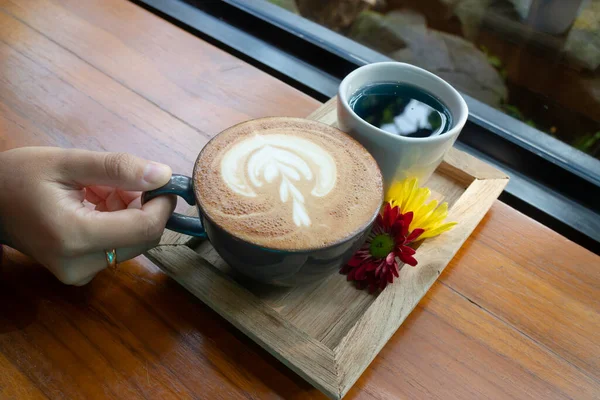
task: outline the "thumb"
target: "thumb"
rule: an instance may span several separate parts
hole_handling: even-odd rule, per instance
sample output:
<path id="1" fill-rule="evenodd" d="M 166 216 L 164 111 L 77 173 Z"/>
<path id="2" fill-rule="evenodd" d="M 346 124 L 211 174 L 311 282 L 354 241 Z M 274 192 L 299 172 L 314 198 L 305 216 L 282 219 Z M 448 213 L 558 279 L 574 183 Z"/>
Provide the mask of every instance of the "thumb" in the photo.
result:
<path id="1" fill-rule="evenodd" d="M 170 166 L 150 161 L 125 153 L 107 153 L 82 150 L 68 150 L 59 162 L 61 164 L 59 170 L 61 180 L 83 186 L 97 185 L 102 186 L 108 186 L 128 191 L 143 191 L 156 189 L 168 183 L 172 173 Z"/>

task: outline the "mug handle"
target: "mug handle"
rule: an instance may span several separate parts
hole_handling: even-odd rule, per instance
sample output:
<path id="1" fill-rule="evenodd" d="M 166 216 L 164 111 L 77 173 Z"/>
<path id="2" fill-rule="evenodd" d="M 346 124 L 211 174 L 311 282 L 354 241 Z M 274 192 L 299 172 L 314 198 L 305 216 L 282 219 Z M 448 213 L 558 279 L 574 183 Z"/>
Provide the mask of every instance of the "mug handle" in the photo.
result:
<path id="1" fill-rule="evenodd" d="M 143 193 L 141 199 L 142 204 L 158 196 L 168 194 L 174 194 L 181 197 L 190 205 L 196 205 L 192 178 L 182 175 L 173 174 L 169 182 L 165 185 L 157 189 L 149 191 Z M 166 224 L 166 228 L 173 231 L 200 238 L 208 238 L 200 218 L 188 216 L 177 213 L 173 213 Z"/>

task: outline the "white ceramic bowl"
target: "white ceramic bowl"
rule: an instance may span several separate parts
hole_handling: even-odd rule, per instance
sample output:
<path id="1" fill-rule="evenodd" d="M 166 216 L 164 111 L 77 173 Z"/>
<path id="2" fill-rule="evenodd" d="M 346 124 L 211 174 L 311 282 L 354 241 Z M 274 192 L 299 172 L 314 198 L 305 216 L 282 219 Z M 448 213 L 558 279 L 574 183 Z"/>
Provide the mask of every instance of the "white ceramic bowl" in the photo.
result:
<path id="1" fill-rule="evenodd" d="M 446 152 L 451 148 L 465 124 L 468 116 L 468 108 L 462 96 L 449 84 L 437 76 L 423 69 L 408 64 L 396 62 L 384 62 L 371 64 L 359 68 L 347 75 L 340 85 L 338 95 L 338 122 L 340 129 L 351 135 L 370 151 L 380 166 L 386 188 L 396 181 L 409 177 L 417 177 L 421 183 L 426 181 L 440 164 Z M 412 85 L 425 90 L 445 104 L 452 116 L 452 125 L 449 131 L 437 136 L 422 138 L 414 138 L 398 136 L 380 129 L 366 122 L 355 113 L 349 105 L 349 100 L 355 92 L 365 86 L 380 82 L 398 82 Z"/>

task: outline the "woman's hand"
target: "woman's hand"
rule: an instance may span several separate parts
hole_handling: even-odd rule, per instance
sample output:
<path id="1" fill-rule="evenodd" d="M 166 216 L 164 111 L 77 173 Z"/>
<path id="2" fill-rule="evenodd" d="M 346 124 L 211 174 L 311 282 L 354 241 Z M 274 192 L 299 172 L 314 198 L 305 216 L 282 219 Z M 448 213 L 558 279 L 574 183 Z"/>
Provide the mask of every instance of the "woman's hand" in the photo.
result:
<path id="1" fill-rule="evenodd" d="M 88 283 L 98 272 L 107 267 L 105 250 L 116 248 L 118 261 L 124 261 L 141 254 L 158 243 L 168 218 L 174 210 L 176 200 L 171 196 L 160 196 L 140 207 L 140 192 L 155 189 L 167 183 L 171 175 L 171 170 L 168 166 L 147 161 L 127 154 L 117 153 L 108 153 L 40 147 L 31 147 L 12 150 L 0 153 L 0 241 L 34 258 L 48 268 L 58 279 L 67 284 L 80 285 Z"/>

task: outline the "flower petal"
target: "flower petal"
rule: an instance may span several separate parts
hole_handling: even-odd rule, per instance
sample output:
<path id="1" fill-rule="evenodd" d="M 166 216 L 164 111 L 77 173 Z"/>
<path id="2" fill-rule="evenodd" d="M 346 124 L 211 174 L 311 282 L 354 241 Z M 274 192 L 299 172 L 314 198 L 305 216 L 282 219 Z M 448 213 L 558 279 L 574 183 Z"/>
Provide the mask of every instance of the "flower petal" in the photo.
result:
<path id="1" fill-rule="evenodd" d="M 350 281 L 355 280 L 355 276 L 357 269 L 358 268 L 351 269 L 347 276 L 347 280 Z"/>
<path id="2" fill-rule="evenodd" d="M 348 274 L 352 268 L 352 267 L 346 264 L 340 268 L 340 274 Z"/>
<path id="3" fill-rule="evenodd" d="M 395 242 L 396 248 L 397 248 L 405 244 L 406 240 L 406 238 L 404 235 L 400 234 L 396 236 L 394 240 Z"/>
<path id="4" fill-rule="evenodd" d="M 379 282 L 379 287 L 382 291 L 387 285 L 388 281 L 385 279 L 381 279 Z"/>
<path id="5" fill-rule="evenodd" d="M 369 293 L 371 293 L 371 294 L 375 292 L 377 288 L 377 283 L 373 282 L 369 284 Z"/>
<path id="6" fill-rule="evenodd" d="M 449 230 L 458 223 L 456 222 L 450 222 L 440 225 L 433 229 L 424 232 L 419 238 L 420 240 L 433 237 L 438 235 Z"/>
<path id="7" fill-rule="evenodd" d="M 376 225 L 375 223 L 376 228 L 383 227 L 383 218 L 382 214 L 378 214 L 376 221 Z"/>
<path id="8" fill-rule="evenodd" d="M 424 230 L 419 228 L 417 228 L 410 233 L 406 239 L 406 244 L 410 243 L 418 239 L 421 234 L 423 234 Z"/>
<path id="9" fill-rule="evenodd" d="M 414 216 L 414 212 L 413 211 L 409 211 L 403 214 L 403 220 L 405 223 L 406 224 L 410 224 L 412 221 Z"/>
<path id="10" fill-rule="evenodd" d="M 401 210 L 406 211 L 407 209 L 406 207 L 414 195 L 414 190 L 418 187 L 416 178 L 411 178 L 413 179 L 406 180 L 405 185 L 403 189 L 405 194 L 404 195 L 403 201 L 402 203 Z"/>
<path id="11" fill-rule="evenodd" d="M 385 232 L 389 231 L 389 223 L 388 225 L 389 219 L 389 215 L 391 211 L 391 207 L 389 203 L 386 203 L 384 207 L 383 213 L 382 216 L 382 223 L 381 225 Z"/>
<path id="12" fill-rule="evenodd" d="M 385 260 L 386 264 L 391 265 L 394 263 L 395 263 L 395 254 L 394 252 L 390 252 L 386 258 Z"/>
<path id="13" fill-rule="evenodd" d="M 405 263 L 412 266 L 416 266 L 418 263 L 416 259 L 410 255 L 402 254 L 403 255 L 399 256 L 400 260 Z"/>
<path id="14" fill-rule="evenodd" d="M 393 283 L 394 275 L 395 274 L 390 273 L 389 272 L 387 276 L 387 280 L 389 283 Z"/>
<path id="15" fill-rule="evenodd" d="M 364 262 L 364 258 L 359 256 L 360 255 L 355 254 L 348 262 L 347 265 L 351 267 L 357 267 Z"/>
<path id="16" fill-rule="evenodd" d="M 403 245 L 400 249 L 402 254 L 413 255 L 416 253 L 416 250 L 408 246 Z"/>
<path id="17" fill-rule="evenodd" d="M 408 234 L 410 225 L 413 219 L 414 213 L 411 211 L 406 213 L 403 216 L 403 229 L 402 234 L 405 236 L 409 235 Z"/>
<path id="18" fill-rule="evenodd" d="M 438 200 L 432 200 L 427 204 L 423 206 L 418 210 L 415 210 L 415 216 L 411 224 L 410 230 L 417 228 L 422 228 L 438 204 Z"/>
<path id="19" fill-rule="evenodd" d="M 379 265 L 381 265 L 382 261 L 373 259 L 368 263 L 366 265 L 366 271 L 371 271 L 375 270 L 378 266 Z"/>
<path id="20" fill-rule="evenodd" d="M 443 222 L 447 216 L 448 212 L 448 205 L 445 201 L 437 207 L 431 214 L 425 222 L 418 227 L 422 228 L 426 230 L 433 229 Z"/>
<path id="21" fill-rule="evenodd" d="M 394 224 L 398 218 L 399 213 L 399 209 L 397 206 L 392 208 L 390 207 L 388 212 L 384 215 L 384 219 L 386 219 L 386 227 L 389 231 Z M 388 211 L 387 208 L 386 211 Z"/>
<path id="22" fill-rule="evenodd" d="M 404 192 L 403 190 L 404 186 L 404 181 L 395 181 L 390 187 L 386 195 L 385 201 L 393 204 L 396 203 L 402 203 L 402 199 Z"/>
<path id="23" fill-rule="evenodd" d="M 413 178 L 394 183 L 389 189 L 376 221 L 365 242 L 348 263 L 340 268 L 340 273 L 347 274 L 347 279 L 356 281 L 357 288 L 364 288 L 368 287 L 370 292 L 385 288 L 388 283 L 393 283 L 394 277 L 399 277 L 399 261 L 413 266 L 417 266 L 416 250 L 409 246 L 410 243 L 437 235 L 451 229 L 456 223 L 443 223 L 448 213 L 448 207 L 447 203 L 438 204 L 437 200 L 426 202 L 432 192 L 427 188 L 420 188 L 417 179 Z M 371 253 L 372 242 L 380 235 L 386 235 L 393 239 L 393 250 L 383 258 L 373 257 Z"/>
<path id="24" fill-rule="evenodd" d="M 392 226 L 391 225 L 390 232 L 391 236 L 395 237 L 399 235 L 403 235 L 404 225 L 404 221 L 403 223 L 402 219 L 398 218 Z"/>
<path id="25" fill-rule="evenodd" d="M 366 279 L 367 275 L 367 265 L 362 265 L 356 269 L 355 278 L 355 280 L 362 280 Z"/>
<path id="26" fill-rule="evenodd" d="M 422 207 L 426 199 L 430 196 L 431 192 L 428 188 L 417 188 L 414 194 L 410 200 L 405 206 L 405 210 L 417 210 Z"/>

